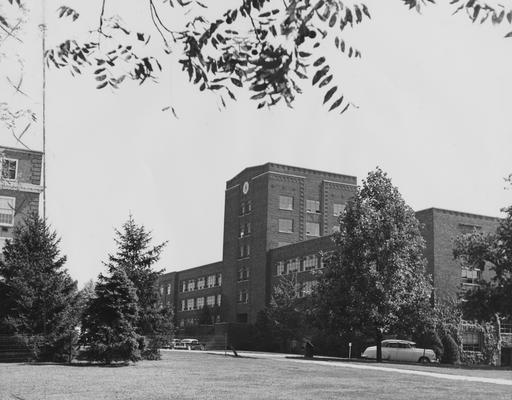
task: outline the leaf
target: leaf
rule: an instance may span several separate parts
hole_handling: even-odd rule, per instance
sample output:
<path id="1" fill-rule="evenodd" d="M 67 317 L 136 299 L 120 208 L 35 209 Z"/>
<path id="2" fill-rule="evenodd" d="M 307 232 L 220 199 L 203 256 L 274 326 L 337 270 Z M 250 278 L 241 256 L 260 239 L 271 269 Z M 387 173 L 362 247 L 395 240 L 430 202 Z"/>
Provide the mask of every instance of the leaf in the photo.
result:
<path id="1" fill-rule="evenodd" d="M 342 96 L 332 104 L 329 110 L 329 112 L 333 110 L 342 104 L 344 97 L 345 96 Z"/>
<path id="2" fill-rule="evenodd" d="M 337 90 L 337 86 L 335 86 L 333 87 L 327 91 L 324 97 L 323 104 L 324 104 L 330 100 L 330 99 L 336 91 Z"/>
<path id="3" fill-rule="evenodd" d="M 239 87 L 242 87 L 243 85 L 241 81 L 239 79 L 231 78 L 231 82 L 235 85 Z"/>
<path id="4" fill-rule="evenodd" d="M 313 64 L 313 66 L 317 67 L 321 65 L 321 64 L 325 62 L 325 57 L 321 57 L 317 59 Z"/>
<path id="5" fill-rule="evenodd" d="M 144 34 L 142 33 L 137 33 L 137 39 L 140 41 L 144 41 Z"/>
<path id="6" fill-rule="evenodd" d="M 97 89 L 101 89 L 107 86 L 108 82 L 109 81 L 105 81 L 103 82 L 97 86 Z"/>
<path id="7" fill-rule="evenodd" d="M 503 37 L 507 38 L 512 37 L 512 31 L 508 33 Z"/>
<path id="8" fill-rule="evenodd" d="M 323 80 L 322 81 L 319 85 L 319 88 L 321 88 L 325 86 L 330 83 L 333 78 L 333 76 L 332 74 L 328 76 Z"/>
<path id="9" fill-rule="evenodd" d="M 0 24 L 4 25 L 5 27 L 9 28 L 9 25 L 6 19 L 1 15 L 0 16 Z"/>
<path id="10" fill-rule="evenodd" d="M 367 7 L 365 4 L 362 4 L 362 9 L 364 14 L 370 19 L 371 19 L 371 16 Z"/>
<path id="11" fill-rule="evenodd" d="M 311 56 L 311 53 L 299 51 L 301 52 L 298 53 L 300 57 L 307 57 Z"/>
<path id="12" fill-rule="evenodd" d="M 334 13 L 331 17 L 329 21 L 329 24 L 328 24 L 331 29 L 336 23 L 337 19 L 337 13 Z"/>
<path id="13" fill-rule="evenodd" d="M 329 70 L 329 66 L 326 65 L 321 69 L 316 72 L 312 80 L 312 84 L 315 85 Z"/>
<path id="14" fill-rule="evenodd" d="M 266 96 L 266 92 L 262 92 L 258 93 L 250 97 L 250 99 L 256 100 L 261 99 Z"/>
<path id="15" fill-rule="evenodd" d="M 349 102 L 343 109 L 340 113 L 340 115 L 342 114 L 349 108 L 350 104 Z"/>

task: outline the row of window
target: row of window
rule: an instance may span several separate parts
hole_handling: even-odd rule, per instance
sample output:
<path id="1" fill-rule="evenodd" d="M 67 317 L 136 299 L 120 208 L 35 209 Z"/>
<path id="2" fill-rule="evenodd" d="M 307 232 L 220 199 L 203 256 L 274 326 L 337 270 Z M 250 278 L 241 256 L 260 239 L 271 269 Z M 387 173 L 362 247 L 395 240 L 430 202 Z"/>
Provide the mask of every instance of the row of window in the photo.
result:
<path id="1" fill-rule="evenodd" d="M 276 275 L 284 275 L 292 273 L 307 271 L 316 269 L 323 268 L 323 264 L 322 257 L 315 255 L 311 255 L 301 258 L 296 258 L 284 261 L 279 261 L 277 264 Z"/>
<path id="2" fill-rule="evenodd" d="M 13 226 L 14 222 L 15 208 L 15 198 L 0 196 L 0 226 Z"/>
<path id="3" fill-rule="evenodd" d="M 284 210 L 294 210 L 294 198 L 290 196 L 279 195 L 279 209 Z M 321 213 L 320 208 L 320 201 L 316 200 L 306 200 L 306 213 L 314 213 L 318 214 Z M 342 213 L 345 208 L 345 205 L 340 203 L 333 203 L 333 216 L 338 217 Z"/>
<path id="4" fill-rule="evenodd" d="M 222 285 L 222 273 L 213 274 L 206 277 L 202 277 L 195 279 L 183 280 L 180 284 L 181 292 L 188 292 L 196 290 L 200 290 L 213 287 Z"/>
<path id="5" fill-rule="evenodd" d="M 3 158 L 1 164 L 1 178 L 3 179 L 10 180 L 14 180 L 17 178 L 18 160 L 14 159 Z"/>
<path id="6" fill-rule="evenodd" d="M 278 221 L 278 231 L 281 233 L 294 233 L 294 225 L 292 219 L 286 219 L 280 218 Z M 320 224 L 315 222 L 306 222 L 306 235 L 311 236 L 320 236 Z"/>
<path id="7" fill-rule="evenodd" d="M 179 322 L 179 326 L 181 327 L 199 325 L 199 319 L 198 317 L 194 317 L 192 318 L 188 318 L 180 319 Z M 220 322 L 220 315 L 217 315 L 213 317 L 214 322 Z"/>
<path id="8" fill-rule="evenodd" d="M 205 305 L 209 307 L 212 307 L 216 305 L 219 306 L 221 305 L 221 294 L 217 294 L 219 295 L 214 295 L 203 297 L 185 299 L 181 300 L 181 311 L 185 311 L 198 310 L 202 309 Z"/>

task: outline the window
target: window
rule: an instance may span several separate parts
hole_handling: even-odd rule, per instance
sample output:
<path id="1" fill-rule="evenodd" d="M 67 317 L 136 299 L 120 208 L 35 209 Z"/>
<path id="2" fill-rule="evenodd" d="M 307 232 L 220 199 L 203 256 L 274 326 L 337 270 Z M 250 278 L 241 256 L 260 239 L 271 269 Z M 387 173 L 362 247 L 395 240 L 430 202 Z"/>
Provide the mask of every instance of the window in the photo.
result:
<path id="1" fill-rule="evenodd" d="M 462 282 L 465 283 L 472 283 L 476 284 L 481 278 L 481 270 L 477 269 L 475 269 L 463 268 L 465 267 L 461 268 L 461 274 Z"/>
<path id="2" fill-rule="evenodd" d="M 211 307 L 213 307 L 215 304 L 215 296 L 208 296 L 206 299 L 206 304 Z"/>
<path id="3" fill-rule="evenodd" d="M 293 210 L 293 197 L 285 196 L 279 196 L 279 209 L 284 210 Z"/>
<path id="4" fill-rule="evenodd" d="M 311 213 L 320 213 L 320 202 L 316 200 L 306 200 L 306 212 Z"/>
<path id="5" fill-rule="evenodd" d="M 299 272 L 300 268 L 300 260 L 301 259 L 297 258 L 288 261 L 288 273 L 290 273 Z"/>
<path id="6" fill-rule="evenodd" d="M 482 229 L 482 227 L 477 225 L 465 224 L 459 224 L 459 231 L 464 234 L 472 233 L 476 231 L 481 231 Z"/>
<path id="7" fill-rule="evenodd" d="M 285 265 L 284 261 L 281 261 L 277 263 L 277 275 L 284 275 L 286 273 L 285 270 Z"/>
<path id="8" fill-rule="evenodd" d="M 184 319 L 180 319 L 180 324 L 179 322 L 180 327 L 184 327 L 185 325 L 185 320 Z"/>
<path id="9" fill-rule="evenodd" d="M 245 267 L 240 267 L 238 270 L 238 281 L 242 281 L 250 279 L 249 278 L 249 267 L 243 266 Z"/>
<path id="10" fill-rule="evenodd" d="M 240 244 L 240 247 L 239 258 L 243 258 L 251 256 L 250 255 L 250 245 L 248 244 Z"/>
<path id="11" fill-rule="evenodd" d="M 189 280 L 188 282 L 187 289 L 188 291 L 192 291 L 195 290 L 195 280 Z"/>
<path id="12" fill-rule="evenodd" d="M 462 338 L 463 350 L 466 351 L 480 351 L 480 336 L 479 332 L 470 330 L 469 330 L 462 333 Z"/>
<path id="13" fill-rule="evenodd" d="M 200 297 L 196 299 L 196 301 L 197 309 L 202 309 L 204 306 L 204 297 Z"/>
<path id="14" fill-rule="evenodd" d="M 342 213 L 345 209 L 345 205 L 344 204 L 334 203 L 333 206 L 333 216 L 337 217 L 342 214 Z"/>
<path id="15" fill-rule="evenodd" d="M 238 302 L 241 303 L 248 303 L 248 291 L 245 289 L 239 291 Z"/>
<path id="16" fill-rule="evenodd" d="M 181 302 L 181 310 L 184 311 L 186 310 L 186 302 L 187 301 L 183 300 Z"/>
<path id="17" fill-rule="evenodd" d="M 202 277 L 197 280 L 197 289 L 199 290 L 204 289 L 205 285 L 205 279 L 206 278 Z"/>
<path id="18" fill-rule="evenodd" d="M 207 279 L 207 287 L 210 288 L 215 286 L 215 275 L 209 275 Z"/>
<path id="19" fill-rule="evenodd" d="M 239 237 L 243 237 L 251 234 L 251 224 L 250 222 L 246 222 L 242 224 L 240 224 L 240 230 Z"/>
<path id="20" fill-rule="evenodd" d="M 252 205 L 250 200 L 248 200 L 246 201 L 241 203 L 240 208 L 240 215 L 242 215 L 249 214 L 252 210 Z"/>
<path id="21" fill-rule="evenodd" d="M 221 286 L 222 284 L 222 275 L 220 272 L 217 276 L 217 286 Z"/>
<path id="22" fill-rule="evenodd" d="M 170 295 L 171 293 L 171 284 L 168 284 L 167 287 L 167 295 Z"/>
<path id="23" fill-rule="evenodd" d="M 305 271 L 312 270 L 317 268 L 318 262 L 317 258 L 315 255 L 312 255 L 305 257 L 303 263 L 303 267 Z"/>
<path id="24" fill-rule="evenodd" d="M 220 306 L 221 304 L 221 294 L 218 294 L 217 297 L 217 305 Z"/>
<path id="25" fill-rule="evenodd" d="M 187 310 L 194 310 L 194 299 L 192 298 L 187 300 Z"/>
<path id="26" fill-rule="evenodd" d="M 186 281 L 182 281 L 181 284 L 182 292 L 186 292 L 187 290 L 187 285 Z"/>
<path id="27" fill-rule="evenodd" d="M 160 286 L 160 295 L 163 295 L 164 293 L 164 287 L 162 286 Z"/>
<path id="28" fill-rule="evenodd" d="M 0 197 L 0 225 L 7 226 L 13 226 L 14 222 L 15 208 L 15 198 L 9 197 Z"/>
<path id="29" fill-rule="evenodd" d="M 333 233 L 340 232 L 340 225 L 335 225 L 332 227 L 332 231 Z"/>
<path id="30" fill-rule="evenodd" d="M 311 294 L 314 288 L 317 283 L 316 281 L 307 281 L 302 284 L 302 286 L 301 297 L 306 296 Z"/>
<path id="31" fill-rule="evenodd" d="M 11 180 L 15 180 L 17 176 L 17 166 L 18 162 L 17 160 L 4 158 L 2 161 L 2 168 L 1 175 L 2 179 Z"/>
<path id="32" fill-rule="evenodd" d="M 279 219 L 279 232 L 284 233 L 292 233 L 293 231 L 293 220 L 289 219 Z"/>
<path id="33" fill-rule="evenodd" d="M 311 236 L 320 236 L 319 224 L 318 223 L 310 222 L 306 222 L 306 235 Z"/>

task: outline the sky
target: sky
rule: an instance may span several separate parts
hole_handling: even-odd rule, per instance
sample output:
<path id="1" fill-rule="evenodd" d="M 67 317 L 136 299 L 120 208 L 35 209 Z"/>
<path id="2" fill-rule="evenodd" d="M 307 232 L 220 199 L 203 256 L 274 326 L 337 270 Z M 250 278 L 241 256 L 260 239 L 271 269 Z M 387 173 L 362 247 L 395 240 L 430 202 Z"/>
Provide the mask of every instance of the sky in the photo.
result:
<path id="1" fill-rule="evenodd" d="M 358 108 L 350 108 L 345 114 L 329 113 L 322 104 L 323 92 L 304 84 L 304 94 L 296 99 L 293 110 L 283 106 L 260 111 L 242 90 L 238 101 L 219 111 L 219 100 L 191 85 L 172 57 L 165 59 L 164 70 L 158 82 L 143 85 L 129 84 L 116 91 L 97 90 L 91 76 L 76 78 L 55 69 L 48 70 L 46 143 L 47 149 L 47 218 L 61 238 L 61 251 L 68 256 L 67 269 L 81 285 L 104 270 L 102 263 L 115 250 L 113 234 L 132 213 L 136 221 L 152 232 L 155 243 L 169 241 L 158 266 L 170 272 L 221 260 L 225 182 L 247 167 L 272 162 L 353 175 L 360 181 L 377 165 L 387 172 L 409 205 L 416 210 L 435 207 L 499 217 L 501 207 L 512 203 L 512 190 L 505 190 L 504 178 L 512 172 L 511 150 L 512 146 L 512 39 L 505 39 L 506 27 L 473 24 L 463 15 L 451 16 L 453 9 L 445 5 L 425 7 L 421 15 L 407 9 L 400 1 L 367 1 L 373 19 L 350 32 L 349 41 L 361 50 L 363 58 L 350 61 L 331 48 L 323 49 L 337 72 L 337 83 Z M 39 118 L 23 138 L 34 149 L 42 149 L 39 33 L 32 32 L 32 49 L 25 65 L 25 84 Z M 62 24 L 50 23 L 60 1 L 47 0 L 48 42 L 55 42 L 70 29 Z M 96 15 L 100 2 L 91 1 L 79 7 L 85 20 Z M 126 17 L 146 24 L 140 9 L 126 9 Z M 11 133 L 0 127 L 0 144 L 13 145 Z M 170 104 L 175 108 L 178 118 L 161 110 Z"/>

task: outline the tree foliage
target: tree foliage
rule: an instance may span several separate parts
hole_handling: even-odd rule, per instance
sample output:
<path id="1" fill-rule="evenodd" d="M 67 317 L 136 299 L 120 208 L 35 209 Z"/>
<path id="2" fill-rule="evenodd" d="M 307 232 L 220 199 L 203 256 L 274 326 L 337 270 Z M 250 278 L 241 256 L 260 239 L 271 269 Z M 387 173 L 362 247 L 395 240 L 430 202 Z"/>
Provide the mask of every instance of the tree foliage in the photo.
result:
<path id="1" fill-rule="evenodd" d="M 31 338 L 35 356 L 40 359 L 58 359 L 62 354 L 62 344 L 78 324 L 73 307 L 78 301 L 76 283 L 70 276 L 65 268 L 66 257 L 60 255 L 59 240 L 56 233 L 51 231 L 45 220 L 39 218 L 35 213 L 26 218 L 23 224 L 15 228 L 13 240 L 7 240 L 3 252 L 3 259 L 0 263 L 0 275 L 3 279 L 0 295 L 0 329 L 6 333 L 25 335 Z"/>
<path id="2" fill-rule="evenodd" d="M 45 58 L 48 65 L 78 75 L 88 70 L 93 75 L 98 89 L 117 88 L 126 81 L 133 80 L 142 83 L 156 80 L 164 62 L 168 62 L 169 55 L 180 64 L 188 79 L 201 91 L 208 91 L 217 95 L 224 106 L 229 99 L 235 100 L 241 88 L 247 90 L 251 99 L 257 102 L 257 108 L 270 107 L 282 102 L 292 107 L 295 98 L 301 93 L 306 82 L 322 90 L 323 102 L 330 111 L 345 112 L 352 104 L 343 94 L 343 88 L 332 67 L 335 60 L 326 59 L 326 48 L 334 48 L 347 58 L 360 58 L 362 53 L 347 38 L 347 31 L 371 19 L 371 11 L 367 5 L 358 1 L 326 0 L 241 0 L 222 3 L 193 0 L 145 0 L 146 16 L 151 24 L 143 28 L 127 25 L 122 18 L 130 4 L 114 7 L 107 0 L 98 0 L 98 18 L 81 39 L 69 38 L 47 50 Z M 481 0 L 452 0 L 450 3 L 454 13 L 465 12 L 470 20 L 475 23 L 512 24 L 512 10 L 500 4 L 493 5 Z M 62 5 L 56 10 L 58 17 L 68 24 L 81 18 L 81 10 Z M 435 0 L 400 0 L 408 7 L 417 11 Z M 0 9 L 0 26 L 7 36 L 13 25 Z M 23 2 L 8 0 L 9 5 L 21 7 Z"/>
<path id="3" fill-rule="evenodd" d="M 115 231 L 116 236 L 114 240 L 117 246 L 116 254 L 110 254 L 106 265 L 111 274 L 118 270 L 124 271 L 129 279 L 133 284 L 137 294 L 138 314 L 135 326 L 140 335 L 148 337 L 149 344 L 141 343 L 143 354 L 153 358 L 160 344 L 173 334 L 173 320 L 172 309 L 165 307 L 160 307 L 159 296 L 157 288 L 158 279 L 163 272 L 154 270 L 153 266 L 159 261 L 161 253 L 167 242 L 153 246 L 151 233 L 147 231 L 144 226 L 138 226 L 130 214 L 128 221 L 124 223 L 121 229 Z"/>
<path id="4" fill-rule="evenodd" d="M 419 224 L 412 209 L 405 203 L 397 189 L 381 169 L 370 172 L 340 218 L 340 232 L 335 235 L 336 248 L 326 259 L 324 271 L 314 292 L 315 314 L 319 327 L 341 334 L 353 334 L 356 330 L 376 339 L 379 360 L 380 358 L 380 342 L 384 334 L 418 334 L 417 330 L 423 329 L 431 311 L 430 298 L 432 287 L 425 273 L 425 261 L 423 256 L 424 242 L 419 230 Z"/>
<path id="5" fill-rule="evenodd" d="M 114 269 L 108 277 L 100 274 L 94 290 L 95 296 L 90 299 L 84 314 L 82 324 L 82 339 L 88 348 L 86 356 L 90 360 L 104 362 L 108 364 L 114 361 L 136 361 L 140 359 L 140 353 L 139 346 L 140 338 L 136 331 L 136 326 L 138 318 L 138 300 L 135 288 L 123 269 Z"/>
<path id="6" fill-rule="evenodd" d="M 479 282 L 479 287 L 465 293 L 464 314 L 466 318 L 481 321 L 491 321 L 496 314 L 512 321 L 512 205 L 502 210 L 506 216 L 501 220 L 495 233 L 474 232 L 460 236 L 455 240 L 454 257 L 459 260 L 462 266 L 469 269 L 490 269 L 494 274 L 490 282 L 483 281 Z"/>

